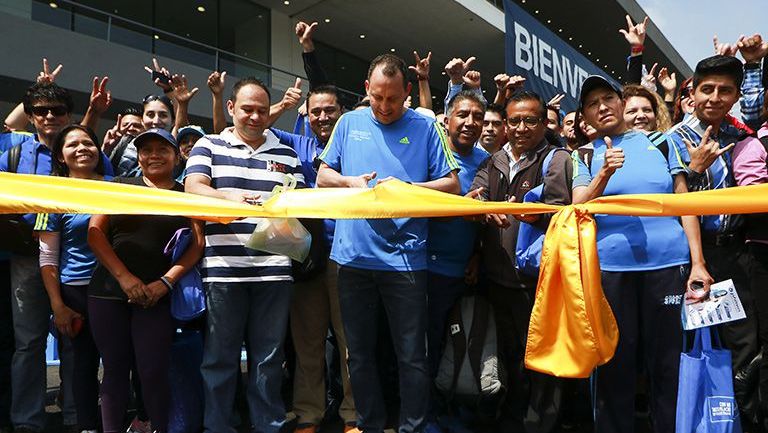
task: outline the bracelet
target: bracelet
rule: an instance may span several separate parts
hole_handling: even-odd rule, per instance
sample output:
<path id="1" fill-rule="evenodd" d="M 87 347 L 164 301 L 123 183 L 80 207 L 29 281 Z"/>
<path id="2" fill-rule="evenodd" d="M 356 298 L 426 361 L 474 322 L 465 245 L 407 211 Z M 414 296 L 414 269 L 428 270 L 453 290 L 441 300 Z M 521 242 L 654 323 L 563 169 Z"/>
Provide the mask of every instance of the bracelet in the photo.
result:
<path id="1" fill-rule="evenodd" d="M 641 45 L 632 45 L 631 48 L 631 54 L 639 54 L 643 52 L 644 50 L 644 45 L 640 44 Z"/>
<path id="2" fill-rule="evenodd" d="M 170 282 L 167 277 L 163 276 L 162 276 L 158 279 L 169 289 L 167 290 L 171 291 L 173 290 L 173 286 Z"/>

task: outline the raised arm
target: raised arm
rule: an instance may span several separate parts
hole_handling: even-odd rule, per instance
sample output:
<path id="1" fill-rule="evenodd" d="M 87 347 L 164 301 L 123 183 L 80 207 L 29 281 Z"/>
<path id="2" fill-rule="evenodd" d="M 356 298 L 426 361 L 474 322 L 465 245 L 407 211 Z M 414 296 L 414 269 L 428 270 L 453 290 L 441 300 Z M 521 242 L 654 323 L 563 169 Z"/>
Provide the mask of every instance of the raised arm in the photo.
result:
<path id="1" fill-rule="evenodd" d="M 301 79 L 297 77 L 294 86 L 287 88 L 281 101 L 271 106 L 270 107 L 268 122 L 268 126 L 272 126 L 284 112 L 296 108 L 301 100 L 302 96 L 301 83 L 302 83 Z"/>
<path id="2" fill-rule="evenodd" d="M 188 81 L 185 75 L 174 75 L 171 80 L 172 96 L 176 103 L 175 110 L 175 121 L 172 133 L 175 137 L 178 133 L 179 129 L 189 124 L 188 111 L 189 102 L 199 90 L 197 87 L 190 90 L 188 85 Z"/>
<path id="3" fill-rule="evenodd" d="M 319 24 L 315 22 L 308 24 L 300 20 L 296 25 L 295 32 L 299 42 L 302 47 L 302 56 L 305 72 L 308 76 L 310 90 L 318 86 L 331 83 L 325 71 L 322 67 L 316 54 L 313 38 L 314 32 Z"/>
<path id="4" fill-rule="evenodd" d="M 110 78 L 105 76 L 100 81 L 98 77 L 94 77 L 92 83 L 92 89 L 89 100 L 89 105 L 83 118 L 80 124 L 88 127 L 95 131 L 97 128 L 98 122 L 101 116 L 105 113 L 112 103 L 111 91 L 107 90 L 106 86 L 109 79 Z"/>
<path id="5" fill-rule="evenodd" d="M 637 84 L 641 83 L 642 75 L 642 62 L 644 47 L 644 43 L 646 36 L 646 27 L 650 18 L 646 16 L 642 22 L 635 24 L 634 25 L 630 16 L 626 15 L 627 29 L 619 29 L 619 31 L 625 38 L 630 47 L 630 57 L 628 58 L 627 75 L 626 83 L 631 84 Z"/>
<path id="6" fill-rule="evenodd" d="M 419 85 L 419 106 L 426 109 L 432 110 L 433 106 L 432 101 L 431 90 L 429 84 L 430 65 L 432 53 L 431 50 L 425 58 L 420 58 L 418 52 L 414 51 L 415 65 L 409 66 L 409 70 L 413 71 L 417 78 Z"/>
<path id="7" fill-rule="evenodd" d="M 595 177 L 590 182 L 588 186 L 575 186 L 573 189 L 573 203 L 576 204 L 584 203 L 601 196 L 603 194 L 608 182 L 615 171 L 623 167 L 624 157 L 622 148 L 613 148 L 611 139 L 605 136 L 606 150 L 603 165 Z"/>
<path id="8" fill-rule="evenodd" d="M 212 97 L 213 134 L 220 134 L 227 126 L 224 104 L 224 99 L 223 94 L 225 86 L 226 71 L 219 72 L 214 70 L 209 76 L 207 80 L 207 85 L 211 91 Z"/>

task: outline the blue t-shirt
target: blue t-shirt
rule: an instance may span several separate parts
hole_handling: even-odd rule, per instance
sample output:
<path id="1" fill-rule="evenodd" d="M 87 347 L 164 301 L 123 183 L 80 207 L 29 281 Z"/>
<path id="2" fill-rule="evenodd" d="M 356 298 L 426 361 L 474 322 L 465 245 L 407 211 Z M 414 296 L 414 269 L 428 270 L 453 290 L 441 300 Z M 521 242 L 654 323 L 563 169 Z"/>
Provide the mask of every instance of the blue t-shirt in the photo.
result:
<path id="1" fill-rule="evenodd" d="M 23 174 L 50 175 L 52 167 L 51 158 L 51 151 L 47 146 L 37 141 L 37 136 L 33 136 L 32 139 L 26 140 L 21 143 L 21 152 L 18 167 L 16 173 Z M 0 157 L 0 172 L 9 172 L 8 152 L 4 152 Z M 109 158 L 102 152 L 102 158 L 104 165 L 105 175 L 113 176 L 113 169 Z M 29 226 L 34 226 L 36 221 L 37 213 L 24 214 L 23 219 Z"/>
<path id="2" fill-rule="evenodd" d="M 614 272 L 654 270 L 689 263 L 689 250 L 686 236 L 677 217 L 647 217 L 612 215 L 595 215 L 597 226 L 597 244 L 601 270 Z M 644 133 L 631 131 L 612 138 L 613 147 L 623 149 L 625 158 L 623 167 L 615 171 L 607 183 L 603 196 L 631 194 L 673 193 L 673 176 L 682 172 L 674 145 L 667 139 L 668 153 L 666 162 L 662 152 L 654 146 Z M 578 150 L 573 153 L 574 162 L 573 187 L 588 186 L 592 179 L 600 170 L 603 164 L 606 145 L 603 139 L 597 139 L 593 142 L 594 150 L 590 168 L 578 155 Z"/>
<path id="3" fill-rule="evenodd" d="M 14 146 L 34 139 L 33 134 L 26 132 L 21 132 L 11 131 L 9 132 L 0 133 L 0 154 L 2 154 Z"/>
<path id="4" fill-rule="evenodd" d="M 72 284 L 73 282 L 90 280 L 97 263 L 95 256 L 88 245 L 87 238 L 88 226 L 90 218 L 90 214 L 56 214 L 42 213 L 37 215 L 34 231 L 58 232 L 60 237 L 59 273 L 61 282 L 65 284 Z M 105 176 L 104 181 L 112 180 L 112 176 Z"/>
<path id="5" fill-rule="evenodd" d="M 435 122 L 408 109 L 401 118 L 390 124 L 382 124 L 375 119 L 370 108 L 344 114 L 337 123 L 330 139 L 320 159 L 343 176 L 358 176 L 375 171 L 379 180 L 390 176 L 408 182 L 424 182 L 441 178 L 459 168 L 449 149 L 442 132 Z M 373 270 L 408 271 L 426 270 L 427 218 L 400 218 L 396 219 L 357 219 L 337 221 L 330 257 L 341 265 Z M 375 185 L 375 178 L 369 186 Z"/>
<path id="6" fill-rule="evenodd" d="M 302 135 L 289 133 L 275 128 L 269 128 L 278 138 L 281 143 L 292 147 L 296 152 L 301 162 L 301 169 L 307 186 L 311 188 L 316 188 L 317 169 L 314 164 L 316 159 L 324 149 L 324 144 L 319 141 L 314 135 L 310 137 Z M 328 245 L 332 245 L 333 236 L 335 228 L 335 220 L 331 219 L 325 219 L 324 224 L 326 240 Z"/>
<path id="7" fill-rule="evenodd" d="M 428 271 L 452 277 L 463 277 L 466 266 L 473 253 L 475 240 L 477 234 L 478 224 L 461 217 L 435 218 L 429 220 L 429 233 L 427 245 L 428 265 Z M 452 152 L 460 167 L 458 175 L 461 187 L 461 195 L 465 195 L 469 190 L 478 168 L 490 155 L 482 148 L 474 147 L 469 155 L 463 156 L 456 152 Z"/>

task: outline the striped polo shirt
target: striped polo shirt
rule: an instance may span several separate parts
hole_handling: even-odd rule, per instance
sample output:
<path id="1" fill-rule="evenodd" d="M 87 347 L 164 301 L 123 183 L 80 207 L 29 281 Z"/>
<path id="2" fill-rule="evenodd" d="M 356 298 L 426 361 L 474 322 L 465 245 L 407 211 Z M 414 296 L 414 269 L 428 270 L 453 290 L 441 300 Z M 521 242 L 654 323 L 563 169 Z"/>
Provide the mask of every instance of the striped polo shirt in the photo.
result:
<path id="1" fill-rule="evenodd" d="M 203 175 L 211 179 L 210 185 L 217 190 L 259 194 L 264 201 L 269 200 L 274 186 L 283 185 L 286 175 L 293 175 L 298 181 L 298 187 L 304 187 L 304 179 L 296 152 L 290 147 L 284 144 L 269 130 L 265 131 L 266 141 L 256 150 L 234 136 L 233 127 L 225 129 L 220 135 L 207 135 L 197 141 L 190 154 L 187 164 L 185 177 L 194 174 Z M 236 283 L 246 283 L 268 281 L 291 280 L 291 261 L 288 257 L 250 249 L 244 246 L 261 218 L 247 218 L 227 224 L 207 222 L 205 228 L 205 247 L 202 265 L 203 282 Z"/>

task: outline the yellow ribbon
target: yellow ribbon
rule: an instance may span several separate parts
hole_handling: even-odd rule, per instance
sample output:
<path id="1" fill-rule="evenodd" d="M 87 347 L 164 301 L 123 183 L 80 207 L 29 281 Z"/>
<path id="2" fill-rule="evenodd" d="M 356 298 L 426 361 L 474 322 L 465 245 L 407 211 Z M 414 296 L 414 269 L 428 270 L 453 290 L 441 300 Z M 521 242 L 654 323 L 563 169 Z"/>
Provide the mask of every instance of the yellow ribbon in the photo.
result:
<path id="1" fill-rule="evenodd" d="M 601 288 L 599 263 L 596 245 L 596 226 L 591 214 L 611 214 L 645 216 L 668 216 L 759 213 L 768 212 L 768 185 L 750 186 L 684 194 L 651 194 L 602 197 L 581 205 L 558 206 L 532 203 L 485 202 L 417 187 L 398 181 L 385 182 L 371 189 L 309 189 L 288 191 L 274 196 L 261 205 L 253 206 L 202 196 L 114 183 L 56 177 L 0 173 L 0 213 L 61 213 L 181 215 L 213 221 L 228 222 L 241 217 L 278 217 L 331 218 L 335 219 L 464 216 L 490 213 L 521 214 L 554 213 L 543 246 L 542 263 L 529 330 L 525 361 L 528 368 L 561 377 L 587 377 L 595 367 L 611 360 L 618 342 L 618 328 Z"/>

